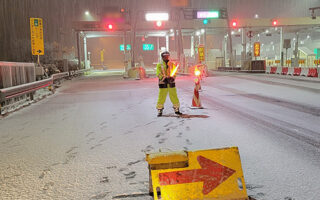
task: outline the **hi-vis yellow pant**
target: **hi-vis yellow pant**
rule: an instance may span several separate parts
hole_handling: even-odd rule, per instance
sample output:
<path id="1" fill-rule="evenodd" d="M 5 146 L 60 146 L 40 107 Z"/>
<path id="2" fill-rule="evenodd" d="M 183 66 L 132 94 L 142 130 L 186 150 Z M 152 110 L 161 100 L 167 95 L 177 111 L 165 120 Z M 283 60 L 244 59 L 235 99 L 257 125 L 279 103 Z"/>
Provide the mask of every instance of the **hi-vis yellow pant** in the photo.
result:
<path id="1" fill-rule="evenodd" d="M 178 98 L 177 95 L 177 91 L 175 87 L 170 88 L 170 87 L 169 83 L 166 88 L 159 88 L 159 93 L 157 105 L 157 109 L 162 109 L 164 108 L 164 104 L 166 100 L 167 95 L 169 92 L 169 96 L 174 108 L 177 109 L 180 107 L 180 103 Z"/>

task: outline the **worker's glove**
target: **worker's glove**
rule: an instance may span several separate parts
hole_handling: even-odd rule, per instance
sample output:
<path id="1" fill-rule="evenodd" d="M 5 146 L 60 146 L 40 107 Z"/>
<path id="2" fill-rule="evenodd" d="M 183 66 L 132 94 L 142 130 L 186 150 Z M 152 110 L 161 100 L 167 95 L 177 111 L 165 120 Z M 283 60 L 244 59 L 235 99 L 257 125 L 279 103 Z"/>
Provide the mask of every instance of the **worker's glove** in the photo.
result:
<path id="1" fill-rule="evenodd" d="M 169 79 L 168 82 L 171 83 L 172 83 L 176 80 L 174 79 L 176 78 L 172 77 L 167 78 Z"/>

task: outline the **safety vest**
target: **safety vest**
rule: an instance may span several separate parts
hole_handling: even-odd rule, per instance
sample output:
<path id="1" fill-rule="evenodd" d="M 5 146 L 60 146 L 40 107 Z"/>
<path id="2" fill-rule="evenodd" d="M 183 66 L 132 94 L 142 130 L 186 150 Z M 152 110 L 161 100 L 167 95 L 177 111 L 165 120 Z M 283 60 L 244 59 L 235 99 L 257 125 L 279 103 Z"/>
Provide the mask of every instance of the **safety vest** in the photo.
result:
<path id="1" fill-rule="evenodd" d="M 160 65 L 160 69 L 157 69 L 157 74 L 160 79 L 162 79 L 162 78 L 165 74 L 168 78 L 169 77 L 172 69 L 171 65 L 173 64 L 169 61 L 167 65 L 163 60 L 162 62 L 157 65 L 161 64 Z M 160 75 L 161 73 L 161 77 Z M 158 71 L 159 70 L 161 71 Z"/>

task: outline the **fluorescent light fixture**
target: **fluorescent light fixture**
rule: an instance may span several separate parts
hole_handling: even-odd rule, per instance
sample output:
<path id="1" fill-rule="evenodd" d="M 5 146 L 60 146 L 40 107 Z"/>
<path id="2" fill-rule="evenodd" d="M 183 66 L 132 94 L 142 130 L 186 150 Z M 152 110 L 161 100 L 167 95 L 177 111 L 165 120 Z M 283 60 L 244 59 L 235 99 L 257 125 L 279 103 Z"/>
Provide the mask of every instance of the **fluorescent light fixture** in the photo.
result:
<path id="1" fill-rule="evenodd" d="M 200 36 L 200 31 L 196 31 L 196 35 L 199 36 Z"/>
<path id="2" fill-rule="evenodd" d="M 219 18 L 220 14 L 219 11 L 197 11 L 197 19 L 204 19 L 211 18 L 215 19 Z"/>
<path id="3" fill-rule="evenodd" d="M 167 13 L 146 13 L 145 16 L 146 21 L 168 21 L 169 19 L 169 14 Z"/>

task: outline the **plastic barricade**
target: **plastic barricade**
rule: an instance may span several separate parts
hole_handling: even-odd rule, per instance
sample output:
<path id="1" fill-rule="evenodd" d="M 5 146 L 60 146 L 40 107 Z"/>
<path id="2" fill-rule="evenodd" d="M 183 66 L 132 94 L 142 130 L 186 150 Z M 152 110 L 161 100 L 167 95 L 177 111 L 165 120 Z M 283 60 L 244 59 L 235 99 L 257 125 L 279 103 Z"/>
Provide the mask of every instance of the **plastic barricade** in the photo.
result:
<path id="1" fill-rule="evenodd" d="M 268 66 L 267 65 L 265 73 L 270 74 L 271 68 L 272 67 Z"/>
<path id="2" fill-rule="evenodd" d="M 300 76 L 301 72 L 301 68 L 296 67 L 295 66 L 293 75 L 296 76 Z"/>
<path id="3" fill-rule="evenodd" d="M 276 74 L 277 71 L 277 67 L 271 67 L 270 74 Z"/>
<path id="4" fill-rule="evenodd" d="M 288 67 L 282 67 L 281 75 L 282 74 L 283 75 L 287 75 L 288 73 Z"/>
<path id="5" fill-rule="evenodd" d="M 293 67 L 289 67 L 288 70 L 287 76 L 288 75 L 289 75 L 293 76 L 294 72 L 294 68 Z"/>
<path id="6" fill-rule="evenodd" d="M 309 68 L 304 68 L 306 67 L 302 68 L 301 67 L 301 71 L 300 76 L 308 76 Z"/>
<path id="7" fill-rule="evenodd" d="M 276 74 L 281 74 L 282 72 L 282 67 L 277 67 Z"/>
<path id="8" fill-rule="evenodd" d="M 309 68 L 308 75 L 306 76 L 311 77 L 318 77 L 318 73 L 317 68 Z"/>

